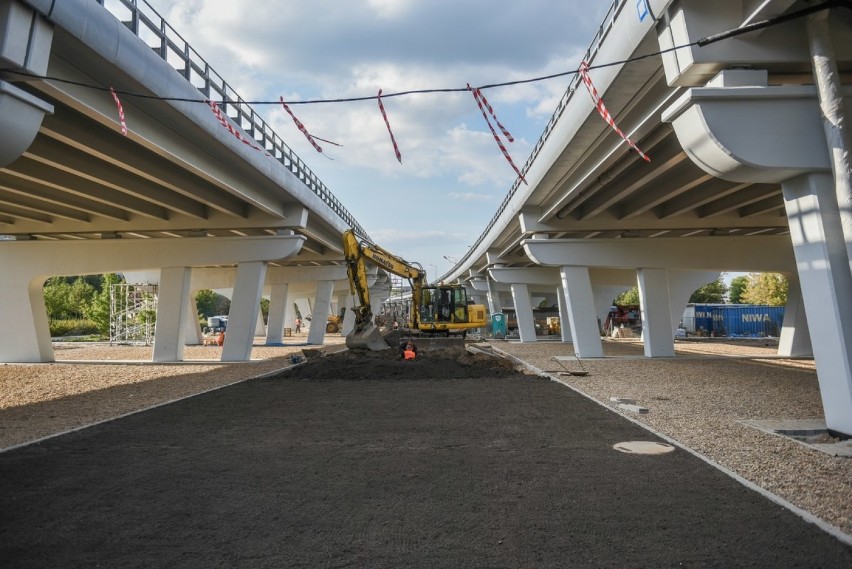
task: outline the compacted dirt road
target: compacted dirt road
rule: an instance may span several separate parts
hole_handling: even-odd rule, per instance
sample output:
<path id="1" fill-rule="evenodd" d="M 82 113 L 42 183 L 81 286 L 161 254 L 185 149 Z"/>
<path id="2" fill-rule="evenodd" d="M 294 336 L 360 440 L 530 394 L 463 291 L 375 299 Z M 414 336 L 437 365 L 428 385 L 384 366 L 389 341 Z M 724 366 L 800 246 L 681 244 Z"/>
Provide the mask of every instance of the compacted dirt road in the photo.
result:
<path id="1" fill-rule="evenodd" d="M 684 450 L 653 456 L 623 454 L 612 448 L 619 441 L 658 440 L 646 430 L 557 383 L 515 371 L 503 361 L 482 355 L 430 352 L 408 362 L 390 350 L 377 354 L 340 353 L 317 358 L 283 373 L 230 386 L 0 454 L 0 558 L 7 567 L 729 567 L 852 567 L 852 548 L 747 488 Z"/>

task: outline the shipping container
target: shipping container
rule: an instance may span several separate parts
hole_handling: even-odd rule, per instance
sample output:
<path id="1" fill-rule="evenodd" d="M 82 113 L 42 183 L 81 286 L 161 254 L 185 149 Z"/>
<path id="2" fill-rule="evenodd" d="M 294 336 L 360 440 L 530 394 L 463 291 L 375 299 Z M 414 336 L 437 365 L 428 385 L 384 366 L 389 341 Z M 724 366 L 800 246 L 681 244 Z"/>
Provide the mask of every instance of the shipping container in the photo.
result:
<path id="1" fill-rule="evenodd" d="M 721 304 L 688 304 L 682 318 L 681 325 L 689 334 L 709 336 L 713 330 L 713 309 L 725 306 Z"/>
<path id="2" fill-rule="evenodd" d="M 687 306 L 682 319 L 681 325 L 690 335 L 726 337 L 779 337 L 783 323 L 784 307 L 759 305 L 692 304 Z"/>

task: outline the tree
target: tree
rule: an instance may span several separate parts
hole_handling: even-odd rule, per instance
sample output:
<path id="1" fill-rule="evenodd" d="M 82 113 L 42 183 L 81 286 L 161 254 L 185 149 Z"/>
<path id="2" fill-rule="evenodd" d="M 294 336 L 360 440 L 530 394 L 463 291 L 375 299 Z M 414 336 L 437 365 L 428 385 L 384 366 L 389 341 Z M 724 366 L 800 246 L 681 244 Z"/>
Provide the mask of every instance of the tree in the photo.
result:
<path id="1" fill-rule="evenodd" d="M 746 303 L 775 306 L 784 306 L 787 302 L 787 296 L 789 284 L 787 280 L 783 275 L 776 273 L 753 273 L 748 275 L 748 286 L 741 297 Z"/>
<path id="2" fill-rule="evenodd" d="M 75 319 L 82 319 L 88 310 L 95 296 L 95 287 L 82 277 L 77 277 L 70 286 L 68 302 L 69 304 L 69 317 Z"/>
<path id="3" fill-rule="evenodd" d="M 720 304 L 724 302 L 725 293 L 727 292 L 727 288 L 720 276 L 717 280 L 707 284 L 693 292 L 688 301 L 690 303 Z"/>
<path id="4" fill-rule="evenodd" d="M 197 292 L 196 297 L 196 304 L 199 315 L 205 319 L 214 316 L 228 314 L 230 307 L 230 300 L 226 297 L 215 292 L 209 289 L 202 289 Z"/>
<path id="5" fill-rule="evenodd" d="M 50 277 L 45 283 L 43 287 L 44 298 L 47 315 L 49 320 L 55 320 L 68 319 L 71 308 L 69 302 L 71 286 L 64 277 Z"/>
<path id="6" fill-rule="evenodd" d="M 748 286 L 749 278 L 744 275 L 732 278 L 728 291 L 729 297 L 729 303 L 738 304 L 744 303 L 743 296 Z"/>
<path id="7" fill-rule="evenodd" d="M 109 336 L 112 317 L 110 297 L 112 285 L 123 282 L 123 278 L 114 273 L 100 275 L 100 291 L 94 297 L 85 314 L 87 318 L 93 321 L 97 327 L 99 333 Z"/>
<path id="8" fill-rule="evenodd" d="M 625 291 L 620 294 L 613 300 L 613 304 L 619 306 L 632 305 L 636 305 L 640 304 L 639 296 L 638 287 L 634 287 L 630 289 Z"/>
<path id="9" fill-rule="evenodd" d="M 260 300 L 260 308 L 264 324 L 268 323 L 268 319 L 270 300 L 262 297 Z"/>

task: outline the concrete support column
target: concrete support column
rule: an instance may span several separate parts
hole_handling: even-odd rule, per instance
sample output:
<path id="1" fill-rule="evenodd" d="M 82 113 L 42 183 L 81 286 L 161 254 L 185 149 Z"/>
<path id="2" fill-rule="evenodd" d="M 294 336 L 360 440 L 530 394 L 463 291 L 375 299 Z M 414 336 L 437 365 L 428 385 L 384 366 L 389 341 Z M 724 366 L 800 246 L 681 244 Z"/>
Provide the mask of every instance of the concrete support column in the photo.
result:
<path id="1" fill-rule="evenodd" d="M 808 357 L 813 356 L 813 349 L 811 343 L 801 290 L 797 276 L 791 275 L 788 278 L 789 286 L 781 334 L 779 340 L 778 355 L 789 357 Z"/>
<path id="2" fill-rule="evenodd" d="M 672 340 L 676 335 L 678 326 L 682 317 L 690 296 L 698 289 L 718 279 L 721 273 L 717 271 L 686 271 L 668 270 L 668 287 L 669 299 L 671 336 Z"/>
<path id="3" fill-rule="evenodd" d="M 261 336 L 265 338 L 266 334 L 266 329 L 263 318 L 260 302 L 259 303 L 256 320 L 254 330 L 254 336 Z"/>
<path id="4" fill-rule="evenodd" d="M 329 313 L 329 307 L 331 302 L 334 285 L 334 281 L 319 281 L 317 285 L 313 308 L 311 324 L 307 339 L 307 344 L 312 345 L 322 345 L 324 341 L 326 323 Z"/>
<path id="5" fill-rule="evenodd" d="M 557 300 L 560 322 L 561 342 L 572 342 L 571 325 L 570 327 L 569 315 L 566 301 L 564 288 L 561 286 L 557 288 Z"/>
<path id="6" fill-rule="evenodd" d="M 0 312 L 8 322 L 14 322 L 14 334 L 8 327 L 0 342 L 0 362 L 54 362 L 54 356 L 43 293 L 44 277 L 37 277 L 28 283 L 13 271 L 5 267 L 0 273 Z"/>
<path id="7" fill-rule="evenodd" d="M 184 342 L 185 345 L 201 345 L 203 338 L 199 322 L 197 305 L 195 297 L 195 292 L 190 289 L 185 305 L 186 309 L 186 314 L 184 318 L 184 333 L 185 337 Z"/>
<path id="8" fill-rule="evenodd" d="M 353 330 L 355 323 L 355 313 L 354 308 L 355 304 L 355 300 L 352 294 L 347 293 L 342 299 L 342 303 L 345 308 L 344 316 L 341 328 L 341 335 L 346 336 Z M 387 324 L 390 328 L 393 322 L 387 322 Z"/>
<path id="9" fill-rule="evenodd" d="M 845 111 L 843 85 L 838 69 L 835 51 L 828 22 L 829 10 L 823 10 L 807 16 L 807 30 L 809 48 L 813 66 L 813 73 L 818 92 L 826 142 L 830 157 L 836 199 L 838 204 L 840 221 L 846 244 L 847 254 L 852 269 L 852 164 L 849 159 L 852 148 L 852 136 Z"/>
<path id="10" fill-rule="evenodd" d="M 385 285 L 379 285 L 372 287 L 369 290 L 374 317 L 381 312 L 382 304 L 387 301 L 390 295 L 389 288 Z"/>
<path id="11" fill-rule="evenodd" d="M 157 310 L 157 319 L 155 331 L 153 357 L 153 362 L 166 362 L 179 361 L 183 360 L 185 332 L 184 322 L 187 312 L 186 308 L 190 293 L 191 268 L 185 267 L 170 267 L 161 269 L 158 291 Z"/>
<path id="12" fill-rule="evenodd" d="M 304 297 L 299 297 L 294 299 L 294 303 L 297 308 L 302 320 L 302 332 L 307 328 L 312 330 L 314 321 L 312 312 L 313 310 L 311 299 Z M 295 322 L 296 315 L 294 315 L 291 322 Z M 307 317 L 311 317 L 311 321 L 307 321 Z M 295 326 L 292 327 L 295 333 Z M 323 324 L 323 331 L 324 329 L 324 322 Z"/>
<path id="13" fill-rule="evenodd" d="M 487 296 L 488 307 L 490 314 L 502 313 L 502 306 L 497 283 L 492 279 L 488 277 L 487 282 L 488 289 Z"/>
<path id="14" fill-rule="evenodd" d="M 256 321 L 258 316 L 260 300 L 267 266 L 265 262 L 250 262 L 239 264 L 237 269 L 233 294 L 229 316 L 226 338 L 221 357 L 221 361 L 246 361 L 250 359 Z"/>
<path id="15" fill-rule="evenodd" d="M 285 318 L 285 312 L 288 296 L 288 284 L 279 284 L 271 286 L 269 311 L 267 320 L 266 345 L 278 345 L 282 343 Z"/>
<path id="16" fill-rule="evenodd" d="M 599 333 L 601 332 L 611 308 L 613 300 L 620 294 L 631 287 L 618 286 L 612 285 L 593 285 L 592 287 L 594 298 L 594 305 Z"/>
<path id="17" fill-rule="evenodd" d="M 477 290 L 468 288 L 467 290 L 468 294 L 468 300 L 473 302 L 475 304 L 481 305 L 488 306 L 487 298 L 487 294 L 483 294 Z"/>
<path id="18" fill-rule="evenodd" d="M 588 267 L 562 266 L 560 270 L 560 275 L 567 305 L 570 326 L 572 333 L 574 350 L 578 357 L 603 357 L 603 350 L 594 305 L 594 299 Z"/>
<path id="19" fill-rule="evenodd" d="M 669 298 L 668 276 L 666 269 L 638 269 L 638 284 L 642 323 L 642 331 L 645 357 L 674 357 L 673 337 L 671 323 L 672 319 Z"/>
<path id="20" fill-rule="evenodd" d="M 534 342 L 537 340 L 535 330 L 535 326 L 530 297 L 528 286 L 524 284 L 516 284 L 510 284 L 514 305 L 520 340 L 522 342 Z"/>
<path id="21" fill-rule="evenodd" d="M 783 183 L 782 187 L 804 305 L 807 315 L 827 428 L 852 436 L 852 327 L 852 279 L 833 177 L 825 172 L 796 177 Z"/>

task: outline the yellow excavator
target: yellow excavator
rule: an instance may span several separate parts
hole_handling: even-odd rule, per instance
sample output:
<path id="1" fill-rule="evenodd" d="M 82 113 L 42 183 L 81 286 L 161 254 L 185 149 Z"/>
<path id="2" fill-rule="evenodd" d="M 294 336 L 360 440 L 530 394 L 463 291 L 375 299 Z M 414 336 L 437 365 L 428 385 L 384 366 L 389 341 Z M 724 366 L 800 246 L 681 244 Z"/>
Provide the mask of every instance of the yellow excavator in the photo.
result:
<path id="1" fill-rule="evenodd" d="M 412 301 L 408 326 L 410 332 L 426 334 L 440 334 L 448 336 L 452 333 L 464 335 L 467 330 L 486 326 L 486 311 L 483 305 L 468 304 L 465 287 L 458 285 L 426 285 L 426 273 L 419 264 L 408 262 L 376 245 L 360 239 L 351 228 L 343 233 L 343 248 L 351 291 L 361 305 L 354 308 L 355 318 L 354 329 L 347 335 L 346 344 L 351 349 L 367 349 L 378 351 L 388 347 L 374 321 L 367 281 L 366 264 L 367 259 L 390 273 L 407 279 L 411 285 Z"/>

